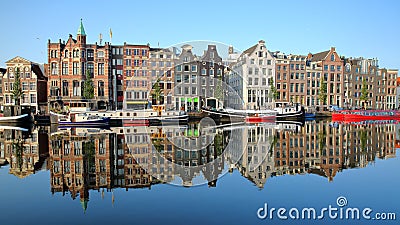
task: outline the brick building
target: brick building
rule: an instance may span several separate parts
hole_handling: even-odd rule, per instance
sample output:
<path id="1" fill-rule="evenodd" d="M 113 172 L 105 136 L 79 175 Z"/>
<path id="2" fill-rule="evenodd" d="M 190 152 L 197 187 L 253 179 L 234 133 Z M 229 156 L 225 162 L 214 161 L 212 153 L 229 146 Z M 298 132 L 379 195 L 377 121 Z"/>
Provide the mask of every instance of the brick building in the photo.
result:
<path id="1" fill-rule="evenodd" d="M 124 93 L 123 102 L 123 109 L 143 109 L 147 107 L 149 103 L 149 93 L 151 89 L 151 77 L 148 72 L 149 64 L 149 53 L 150 47 L 147 45 L 136 45 L 124 43 L 123 48 L 123 65 L 122 69 L 123 75 L 123 89 Z M 121 71 L 121 70 L 118 64 L 118 58 L 117 60 L 117 71 Z M 120 74 L 117 72 L 118 76 Z"/>
<path id="2" fill-rule="evenodd" d="M 307 57 L 307 66 L 309 67 L 307 73 L 309 69 L 311 73 L 321 73 L 321 77 L 327 86 L 327 96 L 326 105 L 337 105 L 343 107 L 344 103 L 343 90 L 344 83 L 343 74 L 343 59 L 341 59 L 336 51 L 335 47 L 331 47 L 331 49 L 326 51 L 314 54 L 309 53 Z M 318 92 L 313 95 L 311 93 L 310 99 L 318 99 Z M 318 105 L 324 105 L 320 101 Z"/>
<path id="3" fill-rule="evenodd" d="M 77 34 L 77 40 L 71 34 L 66 42 L 60 40 L 56 43 L 52 43 L 48 40 L 48 69 L 49 73 L 48 92 L 50 109 L 61 110 L 65 104 L 69 108 L 78 110 L 84 108 L 101 109 L 112 108 L 114 104 L 114 96 L 112 93 L 114 80 L 116 78 L 111 75 L 111 46 L 107 41 L 104 45 L 92 44 L 87 43 L 85 30 L 81 21 Z M 84 82 L 86 79 L 86 73 L 89 73 L 92 79 L 94 88 L 94 99 L 84 99 L 83 95 L 84 91 Z"/>

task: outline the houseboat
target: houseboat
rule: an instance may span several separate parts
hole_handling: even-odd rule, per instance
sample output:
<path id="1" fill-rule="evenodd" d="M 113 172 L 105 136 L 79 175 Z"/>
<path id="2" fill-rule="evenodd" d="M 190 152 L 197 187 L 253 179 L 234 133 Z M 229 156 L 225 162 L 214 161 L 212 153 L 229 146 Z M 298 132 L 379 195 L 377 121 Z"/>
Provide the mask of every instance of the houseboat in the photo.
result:
<path id="1" fill-rule="evenodd" d="M 57 116 L 57 121 L 58 125 L 63 126 L 105 126 L 109 125 L 110 119 L 109 117 L 105 117 L 93 115 L 90 115 L 86 113 L 69 113 L 65 115 L 61 114 L 57 114 L 52 112 L 50 112 L 53 116 Z"/>
<path id="2" fill-rule="evenodd" d="M 277 102 L 276 101 L 274 110 L 277 112 L 276 117 L 277 120 L 303 120 L 305 115 L 305 111 L 303 106 L 299 103 L 279 102 Z"/>
<path id="3" fill-rule="evenodd" d="M 168 111 L 160 110 L 154 107 L 153 109 L 133 110 L 111 111 L 106 111 L 102 112 L 100 111 L 91 111 L 85 112 L 89 115 L 105 117 L 109 117 L 111 121 L 115 122 L 116 121 L 122 124 L 122 126 L 140 126 L 157 125 L 169 123 L 188 123 L 189 116 L 183 111 Z"/>
<path id="4" fill-rule="evenodd" d="M 340 110 L 342 111 L 333 112 L 332 115 L 332 121 L 342 121 L 353 122 L 369 120 L 384 120 L 388 121 L 393 120 L 400 120 L 400 112 L 395 110 Z"/>

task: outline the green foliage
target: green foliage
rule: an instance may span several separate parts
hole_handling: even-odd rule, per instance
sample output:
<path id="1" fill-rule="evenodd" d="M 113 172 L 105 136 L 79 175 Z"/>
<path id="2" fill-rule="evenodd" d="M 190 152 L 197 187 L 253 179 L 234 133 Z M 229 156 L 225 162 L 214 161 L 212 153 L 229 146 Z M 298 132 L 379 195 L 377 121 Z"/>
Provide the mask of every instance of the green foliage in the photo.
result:
<path id="1" fill-rule="evenodd" d="M 20 105 L 20 100 L 23 96 L 23 94 L 21 86 L 20 73 L 19 68 L 17 68 L 16 71 L 14 78 L 13 88 L 12 95 L 16 105 Z"/>
<path id="2" fill-rule="evenodd" d="M 368 136 L 367 131 L 363 129 L 364 130 L 360 130 L 359 133 L 359 137 L 361 142 L 361 146 L 360 144 L 361 150 L 362 152 L 366 152 L 367 151 L 366 146 L 367 148 L 367 142 Z"/>
<path id="3" fill-rule="evenodd" d="M 94 97 L 94 88 L 93 81 L 90 73 L 88 69 L 86 72 L 86 78 L 84 82 L 84 86 L 83 97 L 86 99 L 93 99 Z"/>
<path id="4" fill-rule="evenodd" d="M 278 92 L 276 88 L 273 83 L 274 83 L 273 80 L 273 78 L 269 78 L 268 81 L 268 82 L 270 86 L 270 90 L 269 97 L 273 99 L 274 100 L 276 100 L 278 97 Z"/>
<path id="5" fill-rule="evenodd" d="M 19 139 L 13 141 L 12 145 L 15 152 L 16 159 L 18 168 L 19 168 L 20 172 L 22 171 L 23 159 L 23 148 L 24 148 L 23 144 L 24 144 L 23 140 Z"/>
<path id="6" fill-rule="evenodd" d="M 160 101 L 163 96 L 163 90 L 161 89 L 159 84 L 160 80 L 159 78 L 153 86 L 152 93 L 152 98 L 156 100 L 156 105 L 158 105 Z"/>
<path id="7" fill-rule="evenodd" d="M 326 135 L 325 128 L 321 128 L 324 130 L 322 130 L 317 134 L 319 147 L 320 152 L 322 152 L 322 151 L 324 148 L 326 144 Z"/>
<path id="8" fill-rule="evenodd" d="M 324 82 L 322 78 L 321 77 L 320 84 L 320 88 L 318 98 L 322 103 L 324 105 L 326 104 L 327 98 L 327 85 L 325 81 Z"/>
<path id="9" fill-rule="evenodd" d="M 363 79 L 361 93 L 360 100 L 365 102 L 366 101 L 370 98 L 368 98 L 369 93 L 367 88 L 366 79 Z"/>
<path id="10" fill-rule="evenodd" d="M 88 140 L 90 141 L 83 142 L 83 143 L 82 147 L 84 156 L 87 162 L 87 167 L 88 165 L 89 172 L 94 172 L 96 171 L 95 164 L 95 144 L 94 140 Z"/>

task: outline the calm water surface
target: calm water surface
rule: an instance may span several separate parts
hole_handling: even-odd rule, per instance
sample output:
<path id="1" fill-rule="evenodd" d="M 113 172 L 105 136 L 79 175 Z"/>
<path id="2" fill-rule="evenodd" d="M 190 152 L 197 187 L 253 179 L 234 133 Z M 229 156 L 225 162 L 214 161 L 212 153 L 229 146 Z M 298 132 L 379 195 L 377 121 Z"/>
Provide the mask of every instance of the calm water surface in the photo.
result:
<path id="1" fill-rule="evenodd" d="M 396 142 L 399 138 L 399 126 L 395 124 L 335 124 L 328 121 L 308 121 L 304 124 L 269 124 L 210 127 L 208 123 L 192 124 L 182 127 L 175 126 L 153 127 L 114 127 L 109 129 L 40 127 L 25 130 L 3 127 L 0 136 L 0 206 L 1 224 L 305 224 L 398 224 L 400 213 L 399 199 L 400 169 L 399 155 L 396 150 Z M 300 209 L 313 206 L 318 213 L 324 207 L 372 209 L 371 218 L 378 212 L 395 212 L 397 220 L 330 219 L 327 213 L 324 219 L 278 219 L 276 212 L 273 218 L 259 219 L 256 211 L 266 204 L 270 208 Z M 347 205 L 339 207 L 337 200 L 340 196 L 346 198 Z"/>

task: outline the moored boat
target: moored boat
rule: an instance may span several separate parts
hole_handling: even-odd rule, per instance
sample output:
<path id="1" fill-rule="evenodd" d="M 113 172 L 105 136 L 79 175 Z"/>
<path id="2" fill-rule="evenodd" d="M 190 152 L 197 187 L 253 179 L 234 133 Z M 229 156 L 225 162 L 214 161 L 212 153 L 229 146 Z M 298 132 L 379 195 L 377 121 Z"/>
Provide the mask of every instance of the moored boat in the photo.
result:
<path id="1" fill-rule="evenodd" d="M 275 120 L 277 112 L 273 110 L 249 110 L 225 109 L 209 109 L 203 108 L 202 111 L 208 114 L 211 118 L 216 119 L 224 119 L 231 122 L 248 122 L 252 123 L 263 122 L 270 122 L 271 120 Z"/>
<path id="2" fill-rule="evenodd" d="M 109 117 L 105 117 L 93 115 L 89 115 L 85 113 L 70 113 L 66 115 L 60 114 L 58 114 L 51 112 L 51 114 L 56 115 L 58 120 L 57 120 L 59 125 L 64 126 L 106 126 L 110 123 L 110 119 Z"/>
<path id="3" fill-rule="evenodd" d="M 332 115 L 332 121 L 344 121 L 353 122 L 369 120 L 400 120 L 400 112 L 395 110 L 340 110 L 342 111 L 333 112 Z"/>
<path id="4" fill-rule="evenodd" d="M 304 119 L 305 113 L 304 107 L 299 103 L 279 102 L 277 102 L 276 101 L 274 110 L 277 111 L 277 115 L 276 116 L 277 120 L 300 120 Z"/>

